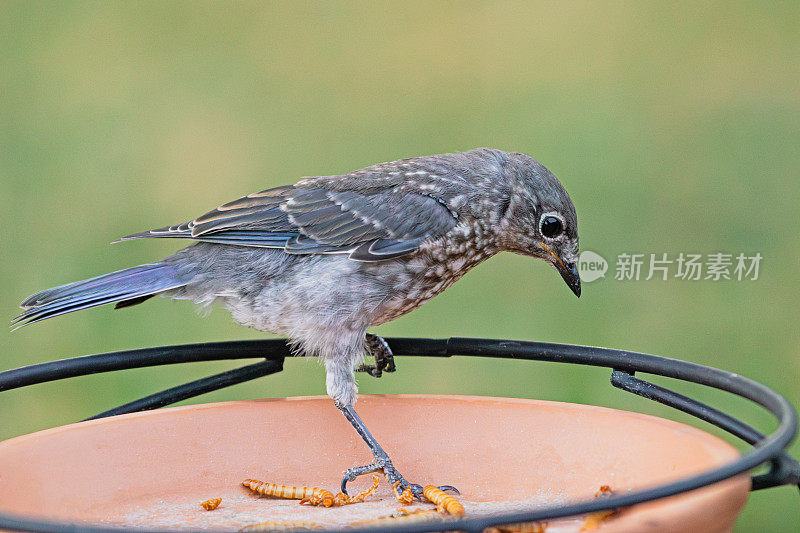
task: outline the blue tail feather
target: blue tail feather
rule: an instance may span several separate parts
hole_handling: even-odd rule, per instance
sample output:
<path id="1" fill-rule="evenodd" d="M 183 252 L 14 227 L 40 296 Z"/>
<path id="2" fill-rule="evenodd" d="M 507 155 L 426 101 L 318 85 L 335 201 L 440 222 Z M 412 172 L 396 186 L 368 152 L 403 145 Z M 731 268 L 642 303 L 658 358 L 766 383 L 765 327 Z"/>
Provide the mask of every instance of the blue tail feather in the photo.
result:
<path id="1" fill-rule="evenodd" d="M 171 264 L 156 262 L 125 269 L 89 279 L 51 288 L 33 295 L 25 300 L 21 305 L 23 312 L 11 321 L 14 329 L 49 318 L 76 311 L 106 304 L 140 298 L 183 286 L 187 283 L 187 279 L 181 279 L 175 266 Z"/>

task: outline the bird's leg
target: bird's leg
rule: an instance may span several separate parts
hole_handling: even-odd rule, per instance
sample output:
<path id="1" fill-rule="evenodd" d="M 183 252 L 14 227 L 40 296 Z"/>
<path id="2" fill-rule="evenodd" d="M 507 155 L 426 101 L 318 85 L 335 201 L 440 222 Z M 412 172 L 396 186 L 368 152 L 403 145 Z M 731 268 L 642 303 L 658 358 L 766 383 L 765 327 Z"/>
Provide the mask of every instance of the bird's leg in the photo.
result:
<path id="1" fill-rule="evenodd" d="M 377 335 L 366 333 L 365 344 L 367 354 L 374 357 L 375 361 L 374 365 L 363 364 L 356 368 L 356 372 L 367 372 L 372 376 L 378 378 L 382 376 L 382 372 L 394 372 L 396 369 L 391 349 L 383 338 Z"/>
<path id="2" fill-rule="evenodd" d="M 402 492 L 409 489 L 417 499 L 423 500 L 423 489 L 421 485 L 409 483 L 394 467 L 390 458 L 370 432 L 351 405 L 343 405 L 336 401 L 336 405 L 368 446 L 375 459 L 373 463 L 348 469 L 344 474 L 341 484 L 341 492 L 347 494 L 346 487 L 347 483 L 366 473 L 380 471 L 387 477 L 388 481 Z M 458 494 L 460 492 L 454 487 L 447 485 L 438 487 L 442 490 L 449 490 Z"/>

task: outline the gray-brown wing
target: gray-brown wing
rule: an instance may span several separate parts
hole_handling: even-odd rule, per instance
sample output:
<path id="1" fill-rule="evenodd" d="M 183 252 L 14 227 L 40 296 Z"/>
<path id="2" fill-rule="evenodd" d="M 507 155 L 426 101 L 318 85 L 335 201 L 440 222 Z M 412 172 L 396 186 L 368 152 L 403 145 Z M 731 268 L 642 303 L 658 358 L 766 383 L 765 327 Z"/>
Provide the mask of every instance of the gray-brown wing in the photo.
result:
<path id="1" fill-rule="evenodd" d="M 202 241 L 245 246 L 279 247 L 292 254 L 325 253 L 349 253 L 352 259 L 363 261 L 380 261 L 413 252 L 425 240 L 443 235 L 457 223 L 456 218 L 441 199 L 424 194 L 393 189 L 364 194 L 348 190 L 333 190 L 323 187 L 316 188 L 285 186 L 252 194 L 221 206 L 189 223 L 132 235 L 125 238 L 160 237 L 185 238 Z"/>
<path id="2" fill-rule="evenodd" d="M 286 194 L 293 186 L 283 186 L 252 194 L 222 205 L 216 209 L 194 220 L 177 225 L 159 228 L 126 236 L 114 242 L 143 238 L 169 238 L 188 239 L 206 242 L 244 246 L 267 247 L 284 247 L 288 240 L 299 235 L 298 229 L 290 223 L 286 214 L 280 209 L 280 205 L 287 200 Z"/>

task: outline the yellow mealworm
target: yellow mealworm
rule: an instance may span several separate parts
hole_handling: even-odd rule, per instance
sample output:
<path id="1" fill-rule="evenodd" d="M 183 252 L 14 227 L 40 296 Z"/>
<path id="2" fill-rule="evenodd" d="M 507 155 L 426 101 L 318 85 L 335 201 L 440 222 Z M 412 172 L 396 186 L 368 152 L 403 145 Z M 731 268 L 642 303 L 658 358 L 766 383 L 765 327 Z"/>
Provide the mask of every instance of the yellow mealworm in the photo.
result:
<path id="1" fill-rule="evenodd" d="M 380 480 L 380 476 L 374 475 L 372 487 L 359 493 L 354 498 L 342 493 L 334 494 L 328 490 L 314 487 L 304 487 L 290 486 L 268 483 L 253 479 L 247 479 L 242 482 L 243 485 L 259 495 L 264 496 L 287 499 L 299 499 L 301 504 L 308 504 L 316 506 L 322 505 L 326 507 L 345 505 L 362 502 L 377 489 Z"/>
<path id="2" fill-rule="evenodd" d="M 445 513 L 453 515 L 461 515 L 465 514 L 465 510 L 461 503 L 455 498 L 446 494 L 443 491 L 432 485 L 428 485 L 424 487 L 423 492 L 424 497 L 437 506 L 437 510 L 441 513 Z"/>
<path id="3" fill-rule="evenodd" d="M 219 506 L 222 501 L 222 498 L 213 498 L 200 503 L 200 506 L 207 511 L 211 511 L 215 509 Z"/>
<path id="4" fill-rule="evenodd" d="M 431 510 L 425 509 L 411 512 L 401 509 L 397 513 L 390 516 L 367 520 L 360 521 L 349 524 L 347 528 L 354 528 L 367 526 L 390 525 L 396 523 L 411 523 L 431 521 L 440 521 L 445 520 L 443 516 L 435 510 Z"/>
<path id="5" fill-rule="evenodd" d="M 414 499 L 413 493 L 411 491 L 408 487 L 401 493 L 398 492 L 398 487 L 401 481 L 396 481 L 392 486 L 393 491 L 398 502 L 399 502 L 405 505 L 409 505 L 413 503 Z"/>
<path id="6" fill-rule="evenodd" d="M 265 522 L 253 524 L 242 527 L 239 531 L 242 532 L 252 532 L 252 533 L 265 531 L 297 531 L 319 529 L 324 529 L 321 525 L 315 523 L 295 522 L 275 522 L 267 521 Z"/>
<path id="7" fill-rule="evenodd" d="M 301 487 L 281 485 L 272 483 L 267 483 L 253 479 L 246 479 L 241 483 L 246 487 L 262 496 L 272 497 L 286 499 L 291 499 L 306 500 L 314 505 L 323 505 L 328 508 L 333 505 L 335 501 L 334 495 L 329 491 L 314 487 Z"/>
<path id="8" fill-rule="evenodd" d="M 619 514 L 621 510 L 617 509 L 609 509 L 587 515 L 581 528 L 580 531 L 590 531 L 598 528 L 600 524 L 606 520 Z M 603 498 L 613 496 L 614 494 L 613 490 L 607 485 L 602 485 L 595 495 L 595 498 Z"/>
<path id="9" fill-rule="evenodd" d="M 530 522 L 526 523 L 510 524 L 492 527 L 484 530 L 483 533 L 545 533 L 547 528 L 547 522 Z"/>
<path id="10" fill-rule="evenodd" d="M 613 495 L 614 493 L 612 489 L 611 489 L 609 485 L 604 485 L 600 487 L 600 488 L 595 494 L 594 498 L 608 497 Z"/>
<path id="11" fill-rule="evenodd" d="M 337 496 L 337 498 L 343 496 L 348 499 L 340 505 L 358 503 L 362 502 L 376 490 L 379 485 L 380 481 L 380 476 L 374 473 L 373 478 L 373 485 L 369 488 L 362 491 L 355 496 L 351 498 L 347 497 L 348 496 L 340 492 Z"/>

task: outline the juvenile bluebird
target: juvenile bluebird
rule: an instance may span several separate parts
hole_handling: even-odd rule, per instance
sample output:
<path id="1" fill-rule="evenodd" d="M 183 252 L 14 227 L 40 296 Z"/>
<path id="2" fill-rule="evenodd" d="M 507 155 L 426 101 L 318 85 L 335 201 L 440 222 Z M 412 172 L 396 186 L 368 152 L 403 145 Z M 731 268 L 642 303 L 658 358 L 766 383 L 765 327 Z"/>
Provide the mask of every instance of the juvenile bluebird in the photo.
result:
<path id="1" fill-rule="evenodd" d="M 347 174 L 304 178 L 296 183 L 254 193 L 228 203 L 190 222 L 129 235 L 120 239 L 163 238 L 190 240 L 194 243 L 165 259 L 42 291 L 26 299 L 12 325 L 22 326 L 74 311 L 111 303 L 117 308 L 138 304 L 157 294 L 207 305 L 219 301 L 241 325 L 285 335 L 298 350 L 325 360 L 327 393 L 373 452 L 375 462 L 346 471 L 341 487 L 361 473 L 380 470 L 392 481 L 420 496 L 423 487 L 407 482 L 355 412 L 357 369 L 376 375 L 395 369 L 390 349 L 380 337 L 367 333 L 367 329 L 408 313 L 449 287 L 471 268 L 502 250 L 539 258 L 553 265 L 575 295 L 579 296 L 577 216 L 569 195 L 552 173 L 526 154 L 480 148 L 465 152 L 410 158 L 367 167 Z M 365 355 L 375 356 L 375 365 L 363 365 Z"/>

